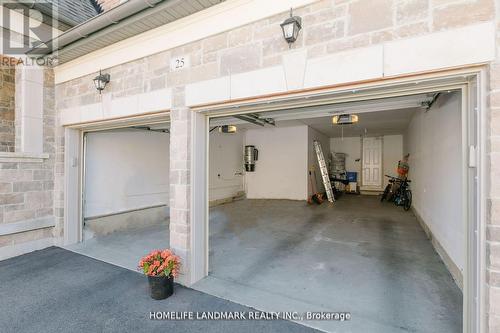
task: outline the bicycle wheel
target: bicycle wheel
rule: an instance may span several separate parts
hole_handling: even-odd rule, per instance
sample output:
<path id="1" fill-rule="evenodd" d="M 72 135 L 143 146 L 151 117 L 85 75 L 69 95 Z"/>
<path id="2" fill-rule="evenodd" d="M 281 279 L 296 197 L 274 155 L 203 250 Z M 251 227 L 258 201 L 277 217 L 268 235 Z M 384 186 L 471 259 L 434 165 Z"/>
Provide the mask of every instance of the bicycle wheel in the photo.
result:
<path id="1" fill-rule="evenodd" d="M 404 206 L 404 210 L 407 211 L 410 209 L 412 201 L 412 194 L 411 190 L 406 190 L 405 193 L 405 199 Z"/>
<path id="2" fill-rule="evenodd" d="M 383 202 L 386 198 L 387 200 L 387 198 L 389 194 L 391 185 L 389 183 L 384 190 L 384 191 L 381 197 L 380 201 Z"/>

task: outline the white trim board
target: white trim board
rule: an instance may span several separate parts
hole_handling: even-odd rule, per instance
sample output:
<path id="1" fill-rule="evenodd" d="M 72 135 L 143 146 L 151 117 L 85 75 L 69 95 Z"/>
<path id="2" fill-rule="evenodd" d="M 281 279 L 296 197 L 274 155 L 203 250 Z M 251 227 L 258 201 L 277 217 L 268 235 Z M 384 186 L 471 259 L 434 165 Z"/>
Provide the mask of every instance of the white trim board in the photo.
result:
<path id="1" fill-rule="evenodd" d="M 1 152 L 0 155 L 0 163 L 7 162 L 41 163 L 45 160 L 49 158 L 49 154 L 41 153 L 43 154 L 36 153 L 14 152 Z"/>
<path id="2" fill-rule="evenodd" d="M 19 222 L 11 223 L 0 224 L 0 236 L 10 235 L 12 234 L 30 231 L 51 227 L 55 227 L 55 218 L 52 216 L 48 217 L 40 218 L 36 219 L 32 219 Z"/>
<path id="3" fill-rule="evenodd" d="M 171 100 L 172 90 L 169 88 L 165 88 L 135 95 L 117 98 L 113 99 L 110 93 L 103 94 L 101 102 L 63 109 L 58 112 L 60 124 L 64 126 L 75 124 L 93 122 L 142 115 L 147 113 L 164 111 L 170 109 L 172 104 L 172 98 Z"/>
<path id="4" fill-rule="evenodd" d="M 456 67 L 476 63 L 483 63 L 495 60 L 496 50 L 496 30 L 493 22 L 485 22 L 445 31 L 438 32 L 416 37 L 388 42 L 384 44 L 384 76 L 395 76 L 407 73 L 434 70 L 442 68 Z"/>

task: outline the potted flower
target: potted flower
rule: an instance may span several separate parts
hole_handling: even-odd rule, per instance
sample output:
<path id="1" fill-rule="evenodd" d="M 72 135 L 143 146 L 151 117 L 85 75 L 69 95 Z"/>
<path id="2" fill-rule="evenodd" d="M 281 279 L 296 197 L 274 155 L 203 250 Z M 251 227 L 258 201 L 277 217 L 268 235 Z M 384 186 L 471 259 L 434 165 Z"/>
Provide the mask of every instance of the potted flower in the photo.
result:
<path id="1" fill-rule="evenodd" d="M 165 299 L 173 294 L 173 284 L 174 278 L 178 276 L 180 265 L 180 258 L 174 254 L 171 250 L 166 249 L 164 250 L 157 250 L 153 251 L 141 259 L 139 263 L 139 268 L 147 275 L 150 288 L 151 297 L 156 300 Z"/>

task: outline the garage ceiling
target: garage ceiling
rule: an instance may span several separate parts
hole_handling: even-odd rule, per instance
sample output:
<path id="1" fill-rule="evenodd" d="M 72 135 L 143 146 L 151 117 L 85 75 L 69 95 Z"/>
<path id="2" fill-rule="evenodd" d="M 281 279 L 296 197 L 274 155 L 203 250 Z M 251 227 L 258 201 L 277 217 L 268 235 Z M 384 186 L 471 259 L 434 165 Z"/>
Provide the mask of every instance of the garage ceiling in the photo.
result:
<path id="1" fill-rule="evenodd" d="M 326 105 L 258 113 L 259 117 L 274 119 L 277 127 L 285 127 L 303 125 L 308 125 L 318 131 L 330 137 L 367 135 L 372 136 L 399 134 L 404 133 L 414 113 L 426 111 L 424 105 L 432 100 L 435 94 L 418 94 L 391 98 Z M 211 119 L 211 126 L 230 124 L 237 125 L 239 129 L 262 128 L 262 127 L 231 116 Z M 351 125 L 333 125 L 331 119 L 334 114 L 353 113 L 359 115 L 359 123 Z"/>
<path id="2" fill-rule="evenodd" d="M 307 119 L 301 122 L 330 137 L 339 137 L 343 136 L 348 137 L 364 135 L 371 136 L 377 136 L 398 134 L 402 134 L 407 128 L 412 117 L 415 112 L 424 112 L 419 108 L 414 108 L 410 109 L 392 110 L 377 112 L 363 113 L 359 115 L 359 122 L 355 124 L 341 126 L 332 124 L 331 117 Z"/>

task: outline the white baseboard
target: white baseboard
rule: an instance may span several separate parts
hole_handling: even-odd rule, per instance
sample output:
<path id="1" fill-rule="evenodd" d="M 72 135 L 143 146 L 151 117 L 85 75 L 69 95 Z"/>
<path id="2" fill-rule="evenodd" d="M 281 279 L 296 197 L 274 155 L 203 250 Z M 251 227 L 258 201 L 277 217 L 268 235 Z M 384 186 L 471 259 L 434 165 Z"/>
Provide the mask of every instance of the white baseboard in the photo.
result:
<path id="1" fill-rule="evenodd" d="M 48 216 L 46 217 L 38 218 L 34 219 L 26 220 L 18 222 L 0 224 L 0 236 L 10 235 L 13 234 L 42 229 L 55 226 L 55 220 L 53 216 Z"/>
<path id="2" fill-rule="evenodd" d="M 412 206 L 412 210 L 422 228 L 426 234 L 431 243 L 449 271 L 458 287 L 463 291 L 463 274 L 461 270 L 453 261 L 444 248 L 436 238 L 430 229 L 417 211 Z"/>
<path id="3" fill-rule="evenodd" d="M 116 231 L 127 230 L 131 230 L 131 229 L 164 224 L 168 227 L 169 219 L 169 208 L 165 205 L 159 205 L 140 209 L 136 209 L 110 214 L 85 218 L 85 226 L 84 230 L 90 231 L 95 235 L 105 235 Z"/>
<path id="4" fill-rule="evenodd" d="M 13 245 L 6 246 L 4 247 L 0 247 L 0 260 L 4 260 L 13 257 L 28 253 L 46 248 L 54 245 L 54 238 L 46 238 Z"/>
<path id="5" fill-rule="evenodd" d="M 242 192 L 239 192 L 235 195 L 231 197 L 227 198 L 212 200 L 209 203 L 209 207 L 213 207 L 224 204 L 233 202 L 239 200 L 244 199 L 245 197 L 245 192 L 241 191 Z"/>

